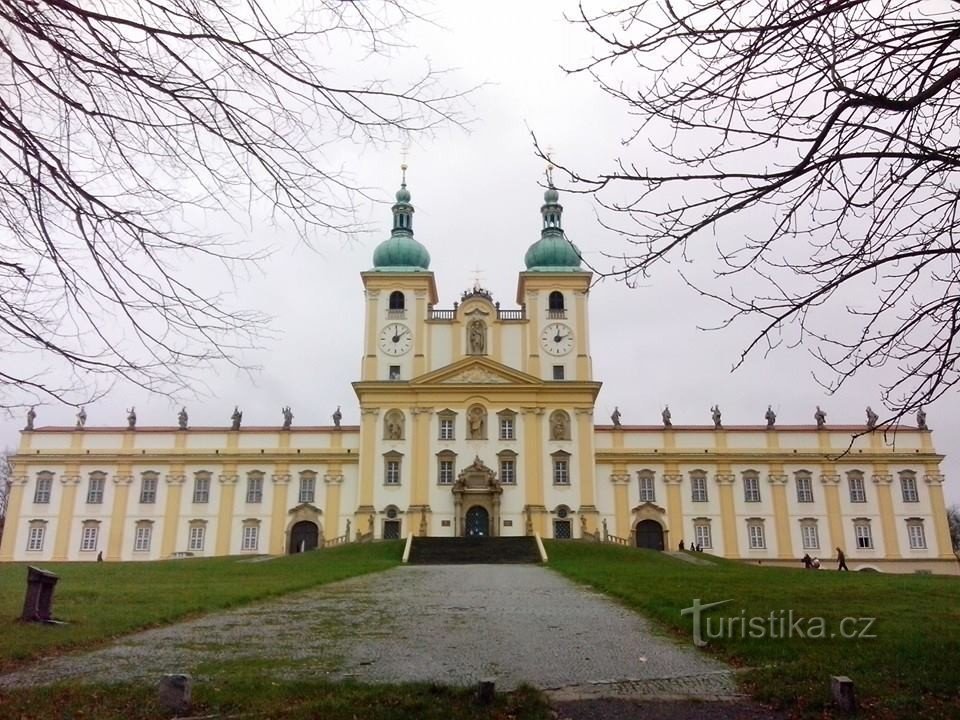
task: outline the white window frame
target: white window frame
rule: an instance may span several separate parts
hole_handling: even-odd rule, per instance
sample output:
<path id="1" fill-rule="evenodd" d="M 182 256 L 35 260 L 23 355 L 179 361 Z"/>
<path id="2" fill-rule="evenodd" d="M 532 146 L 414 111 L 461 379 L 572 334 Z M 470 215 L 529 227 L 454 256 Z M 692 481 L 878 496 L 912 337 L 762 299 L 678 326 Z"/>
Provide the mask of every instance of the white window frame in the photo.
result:
<path id="1" fill-rule="evenodd" d="M 927 549 L 927 543 L 925 535 L 925 531 L 922 520 L 912 520 L 907 522 L 907 530 L 910 549 L 915 550 Z"/>
<path id="2" fill-rule="evenodd" d="M 29 528 L 27 546 L 26 550 L 29 552 L 42 552 L 44 543 L 46 526 L 41 524 L 37 525 L 31 525 Z"/>
<path id="3" fill-rule="evenodd" d="M 570 476 L 569 458 L 565 457 L 553 457 L 553 485 L 568 486 L 571 484 Z"/>
<path id="4" fill-rule="evenodd" d="M 866 497 L 865 479 L 862 474 L 847 474 L 848 481 L 850 502 L 860 504 L 867 502 Z"/>
<path id="5" fill-rule="evenodd" d="M 455 478 L 455 459 L 448 457 L 441 457 L 438 462 L 438 484 L 443 485 L 453 485 Z"/>
<path id="6" fill-rule="evenodd" d="M 655 475 L 649 471 L 638 471 L 638 480 L 639 502 L 656 502 Z"/>
<path id="7" fill-rule="evenodd" d="M 820 550 L 818 525 L 814 522 L 805 522 L 800 525 L 801 535 L 801 539 L 802 549 L 807 550 Z"/>
<path id="8" fill-rule="evenodd" d="M 91 524 L 82 526 L 80 549 L 81 552 L 92 552 L 97 550 L 99 530 L 99 526 L 95 524 Z"/>
<path id="9" fill-rule="evenodd" d="M 854 522 L 854 528 L 855 544 L 857 548 L 861 550 L 868 549 L 874 549 L 874 545 L 872 535 L 872 531 L 870 522 Z"/>
<path id="10" fill-rule="evenodd" d="M 514 417 L 507 417 L 501 416 L 499 419 L 499 440 L 515 440 L 515 421 Z"/>
<path id="11" fill-rule="evenodd" d="M 312 473 L 302 473 L 299 478 L 299 503 L 314 503 L 316 496 L 316 474 Z"/>
<path id="12" fill-rule="evenodd" d="M 696 522 L 694 525 L 694 541 L 695 545 L 699 545 L 704 549 L 712 549 L 712 536 L 710 523 L 704 522 Z"/>
<path id="13" fill-rule="evenodd" d="M 439 439 L 442 441 L 451 441 L 455 440 L 455 419 L 452 417 L 441 417 L 439 420 Z"/>
<path id="14" fill-rule="evenodd" d="M 202 524 L 196 524 L 189 527 L 188 546 L 188 550 L 192 552 L 203 552 L 205 544 L 205 534 L 206 526 Z"/>
<path id="15" fill-rule="evenodd" d="M 264 475 L 258 472 L 256 473 L 250 472 L 247 476 L 247 482 L 246 503 L 251 504 L 260 504 L 263 500 L 263 484 Z"/>
<path id="16" fill-rule="evenodd" d="M 259 546 L 259 526 L 254 524 L 248 524 L 243 526 L 242 531 L 242 539 L 241 550 L 245 552 L 257 551 Z"/>
<path id="17" fill-rule="evenodd" d="M 742 476 L 744 492 L 744 501 L 748 503 L 761 503 L 760 486 L 760 480 L 759 475 L 755 472 L 745 472 Z"/>
<path id="18" fill-rule="evenodd" d="M 748 534 L 749 550 L 762 550 L 766 549 L 765 534 L 763 523 L 757 522 L 748 522 L 747 526 Z"/>
<path id="19" fill-rule="evenodd" d="M 918 486 L 916 480 L 916 475 L 912 473 L 901 473 L 900 476 L 902 499 L 904 503 L 918 503 L 919 499 Z"/>
<path id="20" fill-rule="evenodd" d="M 384 485 L 397 486 L 401 485 L 401 469 L 400 460 L 396 459 L 387 459 L 385 467 Z"/>
<path id="21" fill-rule="evenodd" d="M 691 502 L 709 502 L 709 498 L 707 488 L 707 479 L 705 474 L 692 474 L 690 475 L 691 487 Z"/>
<path id="22" fill-rule="evenodd" d="M 152 525 L 148 524 L 144 524 L 135 526 L 134 552 L 149 552 L 152 540 Z"/>
<path id="23" fill-rule="evenodd" d="M 501 458 L 499 464 L 500 473 L 499 474 L 501 484 L 516 485 L 516 462 L 515 458 L 511 457 L 509 458 Z"/>
<path id="24" fill-rule="evenodd" d="M 141 475 L 141 481 L 140 504 L 155 504 L 157 500 L 158 487 L 159 483 L 159 476 L 155 473 L 149 474 L 145 473 Z"/>
<path id="25" fill-rule="evenodd" d="M 102 504 L 104 499 L 106 480 L 105 474 L 99 473 L 91 473 L 88 482 L 88 491 L 86 500 L 86 504 Z"/>
<path id="26" fill-rule="evenodd" d="M 36 504 L 49 504 L 51 500 L 53 483 L 53 475 L 48 473 L 38 473 L 33 503 Z"/>
<path id="27" fill-rule="evenodd" d="M 211 477 L 209 474 L 199 475 L 194 475 L 194 481 L 193 504 L 209 504 L 211 484 Z"/>
<path id="28" fill-rule="evenodd" d="M 798 503 L 814 503 L 812 475 L 805 473 L 803 474 L 796 474 L 795 477 Z"/>

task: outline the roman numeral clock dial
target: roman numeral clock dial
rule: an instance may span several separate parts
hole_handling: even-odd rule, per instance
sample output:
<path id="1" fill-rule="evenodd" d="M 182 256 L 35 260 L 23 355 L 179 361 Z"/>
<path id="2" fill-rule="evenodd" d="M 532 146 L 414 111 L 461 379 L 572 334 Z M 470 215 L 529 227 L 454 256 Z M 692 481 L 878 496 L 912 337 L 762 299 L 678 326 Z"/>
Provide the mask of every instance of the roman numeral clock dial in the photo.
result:
<path id="1" fill-rule="evenodd" d="M 410 329 L 407 326 L 400 323 L 393 323 L 384 327 L 379 336 L 379 347 L 384 354 L 391 356 L 399 356 L 408 352 L 412 345 L 412 337 Z"/>
<path id="2" fill-rule="evenodd" d="M 546 326 L 541 335 L 541 344 L 545 351 L 551 355 L 560 356 L 567 354 L 574 348 L 574 337 L 572 329 L 567 325 L 560 323 L 553 323 Z"/>

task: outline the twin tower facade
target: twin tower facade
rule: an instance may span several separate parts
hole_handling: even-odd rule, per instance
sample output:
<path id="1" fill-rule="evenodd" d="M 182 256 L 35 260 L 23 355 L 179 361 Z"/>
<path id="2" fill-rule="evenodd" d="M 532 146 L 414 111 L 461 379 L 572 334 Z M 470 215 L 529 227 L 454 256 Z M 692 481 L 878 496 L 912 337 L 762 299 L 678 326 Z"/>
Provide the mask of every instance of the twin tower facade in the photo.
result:
<path id="1" fill-rule="evenodd" d="M 593 410 L 600 387 L 592 372 L 588 308 L 591 274 L 582 269 L 579 250 L 564 235 L 558 193 L 550 186 L 543 197 L 541 237 L 525 253 L 526 270 L 519 273 L 515 306 L 505 307 L 477 285 L 448 307 L 441 307 L 427 249 L 414 238 L 412 197 L 404 184 L 396 195 L 391 236 L 375 249 L 373 269 L 362 273 L 364 334 L 359 380 L 354 383 L 361 424 L 311 427 L 43 427 L 22 432 L 0 560 L 143 560 L 182 556 L 296 552 L 327 544 L 421 535 L 444 536 L 519 535 L 615 542 L 659 549 L 675 548 L 681 540 L 723 557 L 792 565 L 804 554 L 826 558 L 842 547 L 852 569 L 957 572 L 946 520 L 939 456 L 927 429 L 901 427 L 892 446 L 882 433 L 844 426 L 637 426 L 596 424 Z"/>

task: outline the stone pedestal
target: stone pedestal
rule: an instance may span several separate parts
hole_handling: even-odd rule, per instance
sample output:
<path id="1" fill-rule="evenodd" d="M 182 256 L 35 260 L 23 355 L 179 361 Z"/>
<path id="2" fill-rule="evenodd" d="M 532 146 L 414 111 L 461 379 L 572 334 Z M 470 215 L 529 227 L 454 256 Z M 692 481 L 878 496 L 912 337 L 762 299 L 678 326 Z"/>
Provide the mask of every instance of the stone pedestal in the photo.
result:
<path id="1" fill-rule="evenodd" d="M 853 681 L 847 676 L 831 676 L 831 696 L 834 704 L 841 712 L 852 714 L 857 711 L 857 704 L 854 685 Z"/>
<path id="2" fill-rule="evenodd" d="M 49 622 L 53 621 L 52 604 L 54 589 L 58 581 L 58 576 L 52 573 L 28 566 L 27 587 L 21 620 L 27 622 Z"/>
<path id="3" fill-rule="evenodd" d="M 181 674 L 169 674 L 162 676 L 158 686 L 158 702 L 165 711 L 178 715 L 189 714 L 192 704 L 192 680 L 189 675 Z"/>

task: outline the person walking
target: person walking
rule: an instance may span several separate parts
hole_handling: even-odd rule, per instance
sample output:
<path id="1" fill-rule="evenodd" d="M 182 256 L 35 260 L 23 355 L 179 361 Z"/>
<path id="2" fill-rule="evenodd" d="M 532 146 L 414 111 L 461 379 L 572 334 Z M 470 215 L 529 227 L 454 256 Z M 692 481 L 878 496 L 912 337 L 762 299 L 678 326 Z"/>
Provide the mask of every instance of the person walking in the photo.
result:
<path id="1" fill-rule="evenodd" d="M 838 546 L 836 549 L 837 553 L 838 564 L 837 571 L 849 571 L 845 559 L 845 555 L 841 549 Z"/>

